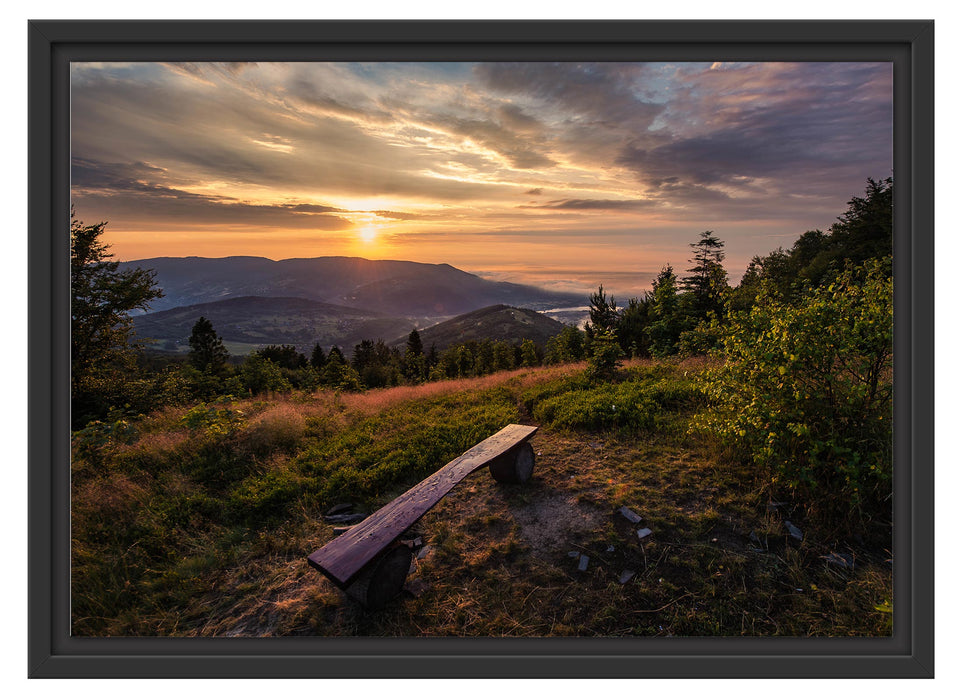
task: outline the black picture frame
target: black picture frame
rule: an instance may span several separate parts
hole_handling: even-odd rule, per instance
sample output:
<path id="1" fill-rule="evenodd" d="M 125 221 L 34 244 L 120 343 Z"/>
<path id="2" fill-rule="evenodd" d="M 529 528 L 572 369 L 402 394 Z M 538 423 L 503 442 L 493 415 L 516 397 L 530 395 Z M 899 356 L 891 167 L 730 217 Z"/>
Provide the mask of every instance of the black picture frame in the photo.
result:
<path id="1" fill-rule="evenodd" d="M 33 678 L 252 677 L 328 678 L 473 677 L 820 677 L 933 677 L 933 288 L 933 21 L 895 21 L 29 21 L 29 602 L 28 675 Z M 73 60 L 468 60 L 794 60 L 891 61 L 894 69 L 895 269 L 894 632 L 891 638 L 459 639 L 300 638 L 262 639 L 71 638 L 69 634 L 69 135 L 69 64 Z"/>

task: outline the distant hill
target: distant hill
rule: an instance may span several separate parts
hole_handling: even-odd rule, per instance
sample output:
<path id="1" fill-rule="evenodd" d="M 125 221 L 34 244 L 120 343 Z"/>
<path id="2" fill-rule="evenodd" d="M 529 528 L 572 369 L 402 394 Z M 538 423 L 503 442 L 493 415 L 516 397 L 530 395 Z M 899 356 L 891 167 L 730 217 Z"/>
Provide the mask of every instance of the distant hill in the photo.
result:
<path id="1" fill-rule="evenodd" d="M 503 305 L 494 305 L 464 314 L 419 331 L 424 348 L 429 349 L 434 343 L 438 351 L 453 345 L 486 339 L 506 341 L 512 344 L 519 344 L 525 339 L 529 339 L 541 346 L 545 345 L 547 339 L 559 333 L 563 329 L 563 324 L 535 311 Z M 398 346 L 405 344 L 409 333 L 401 338 L 397 338 L 391 345 Z"/>
<path id="2" fill-rule="evenodd" d="M 549 292 L 532 286 L 490 281 L 448 265 L 345 257 L 298 258 L 276 261 L 261 257 L 185 258 L 161 257 L 121 263 L 120 270 L 138 267 L 153 270 L 165 296 L 151 304 L 152 312 L 242 297 L 277 297 L 296 298 L 361 309 L 392 316 L 445 318 L 495 304 L 505 304 L 538 310 L 583 304 L 582 295 Z"/>
<path id="3" fill-rule="evenodd" d="M 391 338 L 410 331 L 415 326 L 413 321 L 362 310 L 299 298 L 246 296 L 208 303 L 190 305 L 133 317 L 136 334 L 156 340 L 161 348 L 184 350 L 194 325 L 200 316 L 210 319 L 217 333 L 227 342 L 261 345 L 276 344 L 292 344 L 307 353 L 317 341 L 325 347 L 336 344 L 348 354 L 354 345 L 365 339 Z"/>

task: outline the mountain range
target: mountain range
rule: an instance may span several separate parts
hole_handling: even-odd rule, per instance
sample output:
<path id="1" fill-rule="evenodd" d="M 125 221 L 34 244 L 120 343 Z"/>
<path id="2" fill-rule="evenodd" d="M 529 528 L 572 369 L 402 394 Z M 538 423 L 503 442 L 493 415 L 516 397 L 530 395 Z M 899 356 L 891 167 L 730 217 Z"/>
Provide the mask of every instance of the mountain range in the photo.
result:
<path id="1" fill-rule="evenodd" d="M 120 263 L 120 270 L 137 267 L 153 270 L 165 297 L 152 302 L 150 311 L 157 311 L 239 297 L 276 297 L 299 298 L 405 317 L 436 316 L 447 317 L 496 304 L 504 304 L 538 310 L 583 303 L 582 296 L 547 291 L 533 286 L 487 280 L 449 265 L 349 257 L 298 258 L 275 261 L 267 258 L 235 256 L 222 258 L 186 257 L 182 258 L 162 257 Z"/>
<path id="2" fill-rule="evenodd" d="M 425 332 L 436 324 L 485 308 L 485 314 L 442 327 L 424 337 L 424 343 L 436 342 L 438 348 L 451 344 L 448 338 L 480 339 L 495 330 L 499 340 L 530 338 L 537 342 L 546 342 L 543 334 L 562 326 L 550 319 L 534 320 L 535 312 L 584 304 L 585 299 L 580 295 L 551 292 L 533 286 L 487 280 L 449 265 L 343 257 L 328 257 L 274 261 L 266 258 L 237 256 L 222 258 L 154 258 L 120 263 L 120 269 L 141 268 L 152 270 L 164 296 L 151 304 L 150 312 L 134 317 L 134 327 L 139 337 L 152 339 L 159 348 L 184 351 L 195 320 L 204 315 L 238 355 L 266 344 L 291 344 L 306 352 L 316 343 L 348 349 L 363 339 L 403 339 L 414 327 Z"/>

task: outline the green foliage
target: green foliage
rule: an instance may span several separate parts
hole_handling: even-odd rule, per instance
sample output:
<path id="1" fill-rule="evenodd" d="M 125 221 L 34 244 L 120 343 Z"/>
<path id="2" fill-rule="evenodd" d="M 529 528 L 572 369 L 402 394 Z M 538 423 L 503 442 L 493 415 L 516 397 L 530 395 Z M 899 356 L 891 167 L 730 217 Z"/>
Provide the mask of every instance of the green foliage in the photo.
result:
<path id="1" fill-rule="evenodd" d="M 585 334 L 574 326 L 565 326 L 561 332 L 547 341 L 544 361 L 548 364 L 555 364 L 577 362 L 585 358 Z"/>
<path id="2" fill-rule="evenodd" d="M 221 337 L 217 335 L 210 321 L 201 316 L 194 325 L 188 342 L 190 347 L 189 358 L 191 364 L 198 370 L 212 374 L 218 374 L 222 372 L 229 356 Z"/>
<path id="3" fill-rule="evenodd" d="M 892 254 L 892 218 L 893 186 L 891 178 L 878 181 L 869 178 L 864 197 L 852 197 L 847 210 L 830 229 L 828 233 L 817 230 L 805 231 L 788 252 L 780 248 L 765 256 L 755 256 L 750 263 L 739 285 L 730 296 L 732 310 L 746 310 L 754 303 L 762 282 L 776 290 L 781 297 L 792 302 L 800 298 L 806 288 L 827 285 L 845 268 L 862 264 L 870 259 L 887 258 Z"/>
<path id="4" fill-rule="evenodd" d="M 186 412 L 180 420 L 181 425 L 194 431 L 202 433 L 208 438 L 215 439 L 224 437 L 234 433 L 245 424 L 245 417 L 242 410 L 234 408 L 235 398 L 231 396 L 224 396 L 211 403 L 201 402 Z"/>
<path id="5" fill-rule="evenodd" d="M 351 365 L 358 375 L 362 386 L 369 388 L 378 388 L 398 385 L 401 381 L 401 359 L 398 351 L 388 347 L 382 339 L 375 341 L 365 339 L 355 346 Z"/>
<path id="6" fill-rule="evenodd" d="M 889 494 L 891 471 L 891 445 L 892 281 L 886 274 L 889 260 L 878 260 L 844 273 L 830 286 L 812 291 L 796 305 L 788 305 L 770 292 L 761 292 L 752 310 L 732 314 L 722 332 L 725 366 L 711 373 L 708 389 L 717 409 L 699 418 L 697 428 L 714 434 L 770 470 L 775 482 L 794 491 L 829 517 L 851 517 L 877 507 Z"/>
<path id="7" fill-rule="evenodd" d="M 102 452 L 112 446 L 119 444 L 128 444 L 134 440 L 138 434 L 136 422 L 142 416 L 134 416 L 117 409 L 112 409 L 103 421 L 92 421 L 80 430 L 73 431 L 71 438 L 71 444 L 74 455 L 85 460 L 91 464 L 99 465 L 102 457 Z"/>
<path id="8" fill-rule="evenodd" d="M 612 378 L 621 364 L 621 360 L 624 355 L 614 331 L 600 331 L 596 332 L 591 343 L 591 351 L 587 373 L 591 380 L 601 381 Z"/>
<path id="9" fill-rule="evenodd" d="M 662 373 L 647 370 L 633 373 L 621 382 L 594 385 L 588 382 L 570 380 L 542 384 L 526 392 L 522 398 L 536 420 L 552 428 L 587 430 L 618 430 L 630 433 L 663 427 L 672 420 L 674 412 L 702 406 L 705 396 L 702 388 L 694 378 L 676 376 L 675 370 Z"/>
<path id="10" fill-rule="evenodd" d="M 593 294 L 589 297 L 589 302 L 590 326 L 596 332 L 609 332 L 614 330 L 618 322 L 619 313 L 613 296 L 607 297 L 602 285 L 600 285 L 597 292 Z"/>
<path id="11" fill-rule="evenodd" d="M 407 380 L 416 383 L 424 380 L 427 375 L 427 359 L 424 354 L 422 341 L 417 330 L 413 329 L 410 333 L 407 340 L 403 364 L 403 374 Z"/>
<path id="12" fill-rule="evenodd" d="M 71 357 L 72 422 L 74 427 L 80 427 L 93 419 L 103 419 L 111 407 L 127 403 L 131 397 L 126 395 L 127 384 L 136 371 L 134 350 L 139 347 L 132 337 L 132 322 L 128 313 L 134 309 L 147 310 L 151 301 L 162 296 L 161 290 L 155 286 L 154 273 L 140 268 L 118 272 L 119 263 L 110 259 L 109 246 L 101 241 L 107 222 L 85 227 L 71 212 L 71 328 L 70 333 Z"/>
<path id="13" fill-rule="evenodd" d="M 293 387 L 278 365 L 257 353 L 252 353 L 247 358 L 240 370 L 241 386 L 253 394 L 257 394 L 269 391 L 286 392 L 291 391 Z"/>
<path id="14" fill-rule="evenodd" d="M 534 367 L 541 364 L 541 359 L 538 354 L 536 345 L 531 339 L 524 339 L 520 347 L 521 361 L 521 367 Z"/>
<path id="15" fill-rule="evenodd" d="M 402 405 L 360 421 L 348 431 L 342 431 L 315 443 L 302 452 L 295 460 L 297 471 L 310 478 L 310 497 L 324 503 L 347 499 L 382 501 L 392 489 L 403 483 L 414 483 L 507 424 L 518 420 L 515 401 L 503 390 L 489 390 L 476 394 L 455 394 L 435 399 L 418 401 L 415 412 Z"/>
<path id="16" fill-rule="evenodd" d="M 652 305 L 651 297 L 647 294 L 644 299 L 631 298 L 621 312 L 616 329 L 616 334 L 623 351 L 630 357 L 648 356 L 650 351 L 648 334 L 645 332 L 651 321 Z"/>
<path id="17" fill-rule="evenodd" d="M 295 370 L 306 367 L 308 363 L 306 357 L 297 351 L 295 347 L 291 345 L 269 345 L 257 351 L 257 354 L 284 369 Z"/>
<path id="18" fill-rule="evenodd" d="M 198 400 L 208 401 L 223 393 L 227 386 L 220 377 L 199 370 L 190 364 L 167 366 L 163 371 L 156 375 L 152 409 L 162 405 L 184 406 Z"/>
<path id="19" fill-rule="evenodd" d="M 848 203 L 848 209 L 830 229 L 831 241 L 838 257 L 847 263 L 857 264 L 869 259 L 886 257 L 892 255 L 892 227 L 893 187 L 891 177 L 878 181 L 868 178 L 864 197 L 853 197 Z"/>
<path id="20" fill-rule="evenodd" d="M 689 245 L 695 252 L 689 262 L 693 263 L 693 267 L 686 270 L 692 274 L 682 279 L 682 288 L 692 296 L 691 308 L 695 317 L 701 320 L 706 318 L 710 312 L 721 316 L 723 311 L 725 294 L 728 286 L 726 272 L 721 263 L 725 256 L 723 250 L 725 244 L 710 231 L 700 233 L 700 240 Z"/>
<path id="21" fill-rule="evenodd" d="M 710 313 L 706 320 L 701 321 L 695 328 L 682 331 L 680 335 L 676 354 L 686 357 L 702 355 L 706 355 L 720 348 L 722 340 L 723 326 L 718 319 L 715 314 Z"/>
<path id="22" fill-rule="evenodd" d="M 646 334 L 649 340 L 649 351 L 652 356 L 659 358 L 673 356 L 678 352 L 678 345 L 680 336 L 687 323 L 678 290 L 677 278 L 671 265 L 666 264 L 653 282 L 650 304 L 650 322 L 646 329 Z"/>
<path id="23" fill-rule="evenodd" d="M 310 359 L 310 365 L 316 370 L 321 370 L 326 362 L 326 356 L 321 346 L 317 343 L 313 348 Z"/>
<path id="24" fill-rule="evenodd" d="M 341 351 L 334 345 L 330 352 L 325 365 L 319 373 L 320 386 L 328 388 L 350 391 L 359 391 L 362 387 L 360 378 L 357 372 L 344 361 Z"/>

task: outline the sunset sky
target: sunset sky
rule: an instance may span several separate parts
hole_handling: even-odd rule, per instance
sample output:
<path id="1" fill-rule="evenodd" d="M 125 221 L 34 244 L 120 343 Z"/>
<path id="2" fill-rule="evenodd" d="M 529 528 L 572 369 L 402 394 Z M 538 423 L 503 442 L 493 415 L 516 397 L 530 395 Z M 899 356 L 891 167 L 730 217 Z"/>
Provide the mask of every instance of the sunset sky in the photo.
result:
<path id="1" fill-rule="evenodd" d="M 338 255 L 450 264 L 485 276 L 573 291 L 593 290 L 599 282 L 621 297 L 639 294 L 667 261 L 680 271 L 688 267 L 689 245 L 707 228 L 726 242 L 726 267 L 735 283 L 752 256 L 788 246 L 805 230 L 829 228 L 851 197 L 864 193 L 866 179 L 892 176 L 892 64 L 858 63 L 558 63 L 296 63 L 228 64 L 78 63 L 72 67 L 72 197 L 78 217 L 87 223 L 109 221 L 105 237 L 118 260 L 154 257 L 254 255 L 276 259 Z"/>

